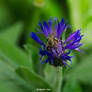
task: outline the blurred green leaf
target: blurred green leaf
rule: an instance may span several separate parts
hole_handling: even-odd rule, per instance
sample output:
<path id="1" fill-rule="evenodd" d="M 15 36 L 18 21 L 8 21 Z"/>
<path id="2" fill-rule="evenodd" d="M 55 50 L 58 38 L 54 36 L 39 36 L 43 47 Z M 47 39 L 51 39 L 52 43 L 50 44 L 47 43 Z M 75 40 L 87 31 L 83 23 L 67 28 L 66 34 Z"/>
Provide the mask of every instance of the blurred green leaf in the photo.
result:
<path id="1" fill-rule="evenodd" d="M 47 15 L 48 18 L 48 16 L 51 17 L 49 16 L 54 17 L 54 16 L 57 17 L 61 17 L 61 13 L 64 18 L 64 12 L 63 14 L 61 7 L 60 9 L 60 5 L 59 7 L 57 2 L 53 2 L 50 0 L 48 0 L 44 2 L 45 4 L 43 8 L 44 9 L 42 9 L 44 14 Z"/>
<path id="2" fill-rule="evenodd" d="M 15 73 L 13 68 L 10 68 L 12 67 L 1 60 L 0 61 L 0 92 L 35 92 L 33 91 L 34 89 L 30 86 L 22 79 L 15 74 L 17 73 Z"/>
<path id="3" fill-rule="evenodd" d="M 67 78 L 69 79 L 67 80 L 72 79 L 72 82 L 74 80 L 78 80 L 83 83 L 91 84 L 92 86 L 92 72 L 91 74 L 92 66 L 92 61 L 91 63 L 92 59 L 92 52 L 90 55 L 86 57 L 78 64 L 77 65 L 68 76 Z"/>
<path id="4" fill-rule="evenodd" d="M 27 30 L 25 34 L 30 34 L 30 32 L 35 32 L 36 31 L 37 33 L 37 29 L 35 28 L 37 28 L 37 24 L 40 20 L 41 13 L 42 13 L 40 8 L 34 8 L 34 10 L 32 14 L 32 16 L 29 17 L 28 22 L 29 22 L 26 26 L 26 30 Z M 38 45 L 36 44 L 35 43 L 32 39 L 28 38 L 27 40 L 26 38 L 26 42 L 33 44 L 35 44 L 36 47 Z M 33 19 L 32 17 L 33 16 Z"/>
<path id="5" fill-rule="evenodd" d="M 41 72 L 40 71 L 40 69 L 38 69 L 40 65 L 39 50 L 39 49 L 34 46 L 30 44 L 28 44 L 24 45 L 24 46 L 29 56 L 30 59 L 31 57 L 32 62 L 32 66 L 34 71 L 37 73 Z"/>
<path id="6" fill-rule="evenodd" d="M 31 11 L 33 7 L 33 0 L 4 0 L 5 3 L 14 16 L 16 18 L 14 19 L 20 20 L 20 19 L 24 20 L 28 18 L 30 13 L 33 11 Z"/>
<path id="7" fill-rule="evenodd" d="M 63 92 L 82 92 L 82 90 L 78 82 L 74 80 L 73 82 L 70 78 L 70 80 L 66 81 L 66 83 L 64 87 Z"/>
<path id="8" fill-rule="evenodd" d="M 90 20 L 88 19 L 92 19 L 92 4 L 91 6 L 92 1 L 90 0 L 67 0 L 69 8 L 70 15 L 70 19 L 73 26 L 73 28 L 78 29 L 78 28 L 82 28 L 82 32 L 86 31 L 85 30 L 86 25 L 87 27 L 88 22 L 89 22 L 92 21 L 92 20 L 88 21 Z"/>
<path id="9" fill-rule="evenodd" d="M 0 31 L 2 31 L 0 34 L 0 38 L 2 38 L 8 41 L 9 42 L 14 44 L 18 42 L 20 36 L 23 30 L 23 26 L 22 22 L 19 22 L 6 29 Z"/>
<path id="10" fill-rule="evenodd" d="M 2 29 L 7 28 L 14 20 L 12 13 L 10 12 L 8 8 L 4 3 L 0 3 L 0 29 Z M 0 31 L 1 31 L 2 30 L 0 30 Z"/>
<path id="11" fill-rule="evenodd" d="M 90 46 L 92 46 L 92 34 L 91 36 L 92 32 L 91 29 L 92 31 L 92 22 L 89 22 L 85 28 L 84 36 L 83 41 L 86 43 L 84 44 L 86 48 Z"/>
<path id="12" fill-rule="evenodd" d="M 82 86 L 83 92 L 91 92 L 92 90 L 92 85 L 86 84 L 82 84 Z"/>
<path id="13" fill-rule="evenodd" d="M 52 88 L 50 86 L 47 82 L 44 82 L 46 81 L 39 76 L 33 72 L 32 72 L 26 68 L 20 67 L 16 69 L 16 72 L 18 75 L 29 83 L 30 83 L 30 85 L 36 88 L 46 88 L 51 89 L 51 91 L 50 92 L 52 91 Z"/>
<path id="14" fill-rule="evenodd" d="M 68 0 L 69 11 L 70 15 L 70 20 L 73 26 L 73 28 L 77 29 L 82 27 L 82 19 L 83 15 L 82 17 L 81 12 L 80 2 L 79 4 L 80 0 Z M 82 1 L 83 1 L 84 0 L 82 0 Z M 83 5 L 83 4 L 82 3 L 82 5 Z"/>
<path id="15" fill-rule="evenodd" d="M 16 64 L 18 66 L 22 66 L 29 67 L 31 70 L 31 65 L 30 64 L 32 63 L 29 62 L 27 54 L 22 50 L 18 47 L 17 46 L 7 42 L 8 41 L 1 38 L 0 39 L 0 56 L 2 56 L 2 55 L 6 57 Z"/>

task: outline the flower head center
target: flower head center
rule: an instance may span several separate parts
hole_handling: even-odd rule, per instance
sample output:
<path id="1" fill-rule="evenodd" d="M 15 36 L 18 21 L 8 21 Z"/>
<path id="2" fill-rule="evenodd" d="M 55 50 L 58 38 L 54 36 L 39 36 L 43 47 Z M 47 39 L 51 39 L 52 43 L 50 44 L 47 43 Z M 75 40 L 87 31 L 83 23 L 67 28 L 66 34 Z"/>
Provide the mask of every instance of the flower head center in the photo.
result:
<path id="1" fill-rule="evenodd" d="M 48 39 L 46 47 L 47 51 L 51 53 L 56 57 L 60 57 L 62 55 L 63 51 L 63 44 L 62 40 L 59 39 L 55 37 L 55 33 L 52 33 Z"/>
<path id="2" fill-rule="evenodd" d="M 59 40 L 56 38 L 54 34 L 51 34 L 49 38 L 48 39 L 47 44 L 47 48 L 48 46 L 53 47 L 57 47 L 58 45 Z"/>

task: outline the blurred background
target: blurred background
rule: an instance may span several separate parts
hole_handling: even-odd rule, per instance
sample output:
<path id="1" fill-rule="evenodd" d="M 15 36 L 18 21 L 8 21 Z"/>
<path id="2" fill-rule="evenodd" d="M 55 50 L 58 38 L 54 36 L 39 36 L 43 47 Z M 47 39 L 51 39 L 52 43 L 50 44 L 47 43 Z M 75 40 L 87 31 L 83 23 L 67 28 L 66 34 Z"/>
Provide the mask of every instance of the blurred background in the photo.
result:
<path id="1" fill-rule="evenodd" d="M 37 89 L 43 88 L 44 89 L 48 89 L 50 90 L 41 91 L 42 92 L 91 92 L 92 90 L 92 38 L 92 0 L 0 0 L 0 92 L 41 92 Z M 76 56 L 72 59 L 73 63 L 72 66 L 72 70 L 67 71 L 69 70 L 62 68 L 60 68 L 58 78 L 57 77 L 57 72 L 56 68 L 53 67 L 48 64 L 46 65 L 42 65 L 40 68 L 40 55 L 38 54 L 39 50 L 39 45 L 32 40 L 28 35 L 31 31 L 35 32 L 38 30 L 36 30 L 38 22 L 42 22 L 44 20 L 48 21 L 47 20 L 51 18 L 49 17 L 57 17 L 60 21 L 63 17 L 67 23 L 71 25 L 73 31 L 75 31 L 80 28 L 82 29 L 81 31 L 84 36 L 82 42 L 84 42 L 84 45 L 80 48 L 83 52 L 84 53 L 74 52 L 73 50 L 72 55 Z M 68 34 L 67 32 L 66 35 Z"/>

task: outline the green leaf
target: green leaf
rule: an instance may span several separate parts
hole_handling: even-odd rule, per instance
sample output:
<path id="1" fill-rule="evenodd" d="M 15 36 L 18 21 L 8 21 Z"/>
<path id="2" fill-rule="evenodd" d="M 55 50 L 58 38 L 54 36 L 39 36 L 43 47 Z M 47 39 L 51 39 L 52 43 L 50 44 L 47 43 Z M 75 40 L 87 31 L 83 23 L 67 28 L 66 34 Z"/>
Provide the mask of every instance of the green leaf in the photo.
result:
<path id="1" fill-rule="evenodd" d="M 9 9 L 4 3 L 0 2 L 0 29 L 4 29 L 6 27 L 11 24 L 14 20 L 12 15 L 10 11 L 9 10 Z M 1 1 L 2 0 L 0 0 L 0 1 Z M 2 30 L 0 30 L 0 31 L 1 31 Z"/>
<path id="2" fill-rule="evenodd" d="M 18 47 L 17 46 L 7 42 L 7 40 L 3 40 L 5 39 L 0 38 L 0 56 L 2 56 L 2 57 L 10 60 L 18 66 L 22 66 L 29 67 L 31 70 L 31 63 L 29 62 L 27 54 L 22 50 Z"/>
<path id="3" fill-rule="evenodd" d="M 70 19 L 73 26 L 73 28 L 78 29 L 78 28 L 82 28 L 82 32 L 86 31 L 85 30 L 85 26 L 86 27 L 88 23 L 90 18 L 92 19 L 92 4 L 91 6 L 92 1 L 90 0 L 69 0 L 67 1 L 68 3 L 70 15 Z"/>
<path id="4" fill-rule="evenodd" d="M 26 21 L 30 13 L 32 8 L 33 8 L 33 0 L 12 0 L 14 1 L 10 0 L 4 0 L 6 5 L 7 5 L 10 10 L 12 13 L 12 14 L 16 15 L 14 17 L 19 20 L 21 19 L 24 20 L 26 19 Z M 31 12 L 31 14 L 32 14 L 32 13 Z"/>
<path id="5" fill-rule="evenodd" d="M 92 32 L 91 30 L 92 28 L 92 22 L 89 22 L 86 27 L 85 30 L 87 31 L 84 32 L 84 36 L 83 41 L 86 43 L 84 44 L 86 48 L 90 46 L 92 46 L 92 39 L 91 41 L 92 37 L 92 34 L 91 36 Z"/>
<path id="6" fill-rule="evenodd" d="M 23 29 L 23 25 L 22 22 L 19 22 L 15 24 L 6 29 L 0 31 L 3 31 L 0 33 L 0 37 L 4 39 L 13 44 L 17 43 L 20 35 L 22 34 L 20 33 L 24 30 L 21 29 Z"/>
<path id="7" fill-rule="evenodd" d="M 60 16 L 61 18 L 61 13 L 63 17 L 64 15 L 61 8 L 59 7 L 61 6 L 58 6 L 57 2 L 53 2 L 50 0 L 48 1 L 50 2 L 46 1 L 44 2 L 45 4 L 43 8 L 43 10 L 44 14 L 52 17 L 56 16 L 54 17 L 59 17 Z"/>
<path id="8" fill-rule="evenodd" d="M 45 79 L 43 79 L 39 76 L 33 72 L 32 72 L 26 68 L 20 67 L 16 69 L 16 72 L 18 75 L 29 83 L 31 83 L 29 84 L 35 88 L 45 88 L 46 89 L 47 88 L 51 90 L 50 92 L 52 91 L 52 89 L 48 83 L 43 80 Z"/>
<path id="9" fill-rule="evenodd" d="M 91 84 L 92 86 L 92 72 L 91 74 L 92 68 L 92 52 L 90 55 L 85 57 L 72 71 L 68 76 L 67 78 L 69 79 L 67 80 L 72 79 L 73 80 L 77 80 L 83 83 Z"/>
<path id="10" fill-rule="evenodd" d="M 31 17 L 29 17 L 28 22 L 30 23 L 28 25 L 25 26 L 28 28 L 26 29 L 27 31 L 26 31 L 26 34 L 30 35 L 30 33 L 32 31 L 32 32 L 35 32 L 36 31 L 37 32 L 37 24 L 39 22 L 40 19 L 40 15 L 41 15 L 41 9 L 40 8 L 34 8 L 33 15 L 34 17 L 32 18 L 32 16 Z M 38 44 L 32 39 L 30 37 L 28 39 L 26 39 L 26 41 L 28 43 L 34 44 L 37 48 Z M 30 30 L 32 30 L 30 31 Z M 28 37 L 28 36 L 27 37 Z"/>
<path id="11" fill-rule="evenodd" d="M 82 90 L 78 82 L 74 80 L 72 82 L 71 78 L 70 80 L 66 81 L 66 83 L 64 87 L 63 92 L 82 92 Z"/>
<path id="12" fill-rule="evenodd" d="M 34 89 L 32 87 L 27 84 L 24 80 L 17 76 L 15 72 L 14 73 L 14 68 L 10 68 L 12 67 L 4 62 L 5 61 L 0 60 L 0 92 L 35 92 L 33 91 Z"/>
<path id="13" fill-rule="evenodd" d="M 32 62 L 31 61 L 33 69 L 36 73 L 39 73 L 39 69 L 38 69 L 40 65 L 40 59 L 39 55 L 40 57 L 39 53 L 39 49 L 34 46 L 30 44 L 28 44 L 24 45 L 25 48 L 27 53 L 28 53 L 29 58 L 31 58 Z"/>
<path id="14" fill-rule="evenodd" d="M 73 26 L 73 28 L 77 29 L 82 27 L 82 17 L 84 16 L 81 16 L 81 11 L 80 7 L 81 9 L 80 4 L 80 0 L 68 0 L 68 3 L 70 15 L 70 19 Z"/>

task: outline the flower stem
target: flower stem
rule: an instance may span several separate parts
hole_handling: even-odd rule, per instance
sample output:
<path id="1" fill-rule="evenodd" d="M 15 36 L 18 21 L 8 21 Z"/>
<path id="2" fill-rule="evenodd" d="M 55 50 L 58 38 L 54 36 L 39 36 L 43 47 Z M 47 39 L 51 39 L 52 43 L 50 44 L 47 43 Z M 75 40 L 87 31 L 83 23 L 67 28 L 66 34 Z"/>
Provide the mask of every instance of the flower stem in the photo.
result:
<path id="1" fill-rule="evenodd" d="M 55 83 L 54 88 L 54 92 L 61 92 L 62 79 L 62 67 L 57 67 L 56 70 Z"/>
<path id="2" fill-rule="evenodd" d="M 45 78 L 47 81 L 51 86 L 53 90 L 53 92 L 61 92 L 62 79 L 62 75 L 63 71 L 62 73 L 63 68 L 61 67 L 54 67 L 48 64 L 47 65 L 44 72 L 45 72 Z"/>

